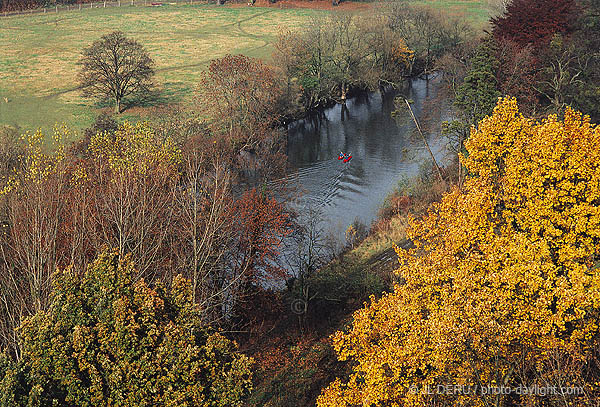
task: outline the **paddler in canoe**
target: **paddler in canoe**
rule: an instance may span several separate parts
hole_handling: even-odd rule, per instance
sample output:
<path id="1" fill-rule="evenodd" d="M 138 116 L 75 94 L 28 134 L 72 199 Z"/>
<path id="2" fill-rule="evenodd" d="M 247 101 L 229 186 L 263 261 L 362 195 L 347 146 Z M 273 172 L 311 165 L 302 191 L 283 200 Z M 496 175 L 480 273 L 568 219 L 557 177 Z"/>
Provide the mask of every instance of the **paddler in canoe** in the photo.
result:
<path id="1" fill-rule="evenodd" d="M 353 157 L 350 154 L 346 155 L 345 153 L 341 152 L 340 153 L 338 157 L 338 160 L 343 160 L 345 163 L 349 161 Z"/>

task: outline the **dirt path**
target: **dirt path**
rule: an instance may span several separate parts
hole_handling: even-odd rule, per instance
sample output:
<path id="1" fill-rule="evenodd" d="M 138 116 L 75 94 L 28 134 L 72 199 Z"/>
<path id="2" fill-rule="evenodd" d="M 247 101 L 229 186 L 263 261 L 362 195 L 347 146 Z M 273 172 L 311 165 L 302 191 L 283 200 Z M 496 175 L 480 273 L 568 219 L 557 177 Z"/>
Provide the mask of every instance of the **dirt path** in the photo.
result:
<path id="1" fill-rule="evenodd" d="M 363 10 L 368 9 L 372 6 L 367 3 L 354 2 L 348 1 L 343 1 L 337 6 L 332 6 L 332 1 L 318 0 L 311 1 L 293 0 L 279 0 L 275 3 L 271 3 L 267 0 L 257 0 L 253 6 L 279 8 L 303 8 L 325 10 Z M 230 4 L 229 7 L 248 7 L 247 3 L 237 3 L 235 4 Z"/>

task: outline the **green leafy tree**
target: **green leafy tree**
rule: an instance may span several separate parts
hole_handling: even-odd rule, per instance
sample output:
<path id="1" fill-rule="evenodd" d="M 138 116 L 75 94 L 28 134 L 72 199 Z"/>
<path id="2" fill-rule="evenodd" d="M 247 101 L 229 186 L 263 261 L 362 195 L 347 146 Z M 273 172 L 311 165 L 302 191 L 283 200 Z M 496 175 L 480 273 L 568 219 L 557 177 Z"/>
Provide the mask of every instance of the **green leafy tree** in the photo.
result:
<path id="1" fill-rule="evenodd" d="M 481 120 L 492 112 L 500 96 L 496 74 L 499 67 L 499 63 L 496 57 L 496 50 L 493 39 L 489 38 L 481 43 L 470 60 L 470 68 L 462 83 L 457 89 L 454 104 L 457 109 L 457 119 L 450 122 L 445 122 L 443 129 L 445 135 L 453 140 L 453 145 L 457 146 L 457 153 L 463 152 L 463 145 L 469 135 L 471 127 L 477 124 Z M 459 162 L 458 180 L 461 184 L 464 174 L 461 162 Z"/>
<path id="2" fill-rule="evenodd" d="M 459 108 L 463 115 L 465 120 L 469 126 L 477 123 L 492 112 L 498 100 L 499 94 L 496 74 L 499 67 L 499 63 L 495 55 L 496 51 L 493 40 L 489 39 L 480 44 L 471 60 L 471 67 L 463 82 L 458 88 L 455 102 L 455 106 Z"/>
<path id="3" fill-rule="evenodd" d="M 236 345 L 219 334 L 212 334 L 199 323 L 198 308 L 193 304 L 191 286 L 187 280 L 175 278 L 169 291 L 159 282 L 153 289 L 142 280 L 134 281 L 134 266 L 128 256 L 122 257 L 116 252 L 104 252 L 83 273 L 71 268 L 55 273 L 50 307 L 25 320 L 20 329 L 23 349 L 21 368 L 28 372 L 26 404 L 31 406 L 52 405 L 87 406 L 240 406 L 251 388 L 250 367 L 252 360 L 236 352 Z M 6 365 L 3 383 L 10 390 L 17 393 L 19 378 L 14 366 Z"/>

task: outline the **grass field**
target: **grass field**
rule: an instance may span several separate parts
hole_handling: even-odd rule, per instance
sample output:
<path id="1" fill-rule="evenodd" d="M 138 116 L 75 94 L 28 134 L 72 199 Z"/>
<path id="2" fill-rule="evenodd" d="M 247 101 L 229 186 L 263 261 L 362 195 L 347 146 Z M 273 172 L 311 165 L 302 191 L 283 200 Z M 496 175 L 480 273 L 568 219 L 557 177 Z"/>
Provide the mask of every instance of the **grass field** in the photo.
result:
<path id="1" fill-rule="evenodd" d="M 475 27 L 479 29 L 484 28 L 489 18 L 488 0 L 412 0 L 411 3 L 415 4 L 428 5 L 434 8 L 442 10 L 457 17 L 464 17 L 471 21 Z"/>
<path id="2" fill-rule="evenodd" d="M 272 52 L 272 44 L 280 27 L 300 27 L 312 16 L 329 11 L 303 8 L 231 7 L 200 5 L 169 5 L 160 7 L 129 7 L 99 8 L 65 12 L 0 18 L 0 124 L 7 124 L 29 130 L 40 127 L 47 132 L 57 123 L 65 123 L 72 127 L 81 129 L 91 123 L 101 107 L 92 100 L 82 98 L 77 88 L 77 63 L 82 49 L 104 34 L 118 29 L 135 38 L 145 46 L 156 62 L 157 72 L 156 80 L 161 90 L 161 103 L 187 101 L 198 81 L 200 73 L 208 64 L 210 60 L 230 53 L 268 59 Z M 426 3 L 464 15 L 475 21 L 483 21 L 486 15 L 485 0 L 444 1 L 440 0 L 419 1 L 414 3 Z M 122 114 L 123 118 L 137 118 L 144 109 L 130 109 Z"/>
<path id="3" fill-rule="evenodd" d="M 297 27 L 319 11 L 303 9 L 283 10 L 272 8 L 231 8 L 195 5 L 155 7 L 129 7 L 98 9 L 0 19 L 0 123 L 20 126 L 23 130 L 41 127 L 47 130 L 57 122 L 64 122 L 78 128 L 88 125 L 97 113 L 97 106 L 93 101 L 82 98 L 76 88 L 77 63 L 81 50 L 102 35 L 118 29 L 135 38 L 145 46 L 156 63 L 157 71 L 156 81 L 162 88 L 163 101 L 174 102 L 185 100 L 193 90 L 201 72 L 210 60 L 231 53 L 263 58 L 268 58 L 272 51 L 270 44 L 276 37 L 278 26 Z"/>

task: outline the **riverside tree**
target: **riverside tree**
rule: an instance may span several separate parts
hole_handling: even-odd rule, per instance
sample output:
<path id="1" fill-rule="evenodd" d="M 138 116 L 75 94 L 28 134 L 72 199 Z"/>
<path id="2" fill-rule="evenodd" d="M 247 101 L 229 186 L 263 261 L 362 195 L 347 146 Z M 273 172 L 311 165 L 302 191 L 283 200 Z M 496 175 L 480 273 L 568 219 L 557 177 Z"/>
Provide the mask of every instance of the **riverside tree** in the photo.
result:
<path id="1" fill-rule="evenodd" d="M 115 31 L 102 37 L 84 50 L 80 61 L 81 69 L 79 73 L 80 84 L 83 90 L 83 95 L 114 100 L 115 113 L 120 113 L 122 100 L 128 96 L 146 96 L 152 87 L 152 78 L 154 74 L 154 62 L 142 45 L 135 40 L 127 37 L 121 31 Z"/>
<path id="2" fill-rule="evenodd" d="M 497 72 L 498 88 L 502 94 L 516 97 L 524 113 L 533 115 L 547 113 L 562 113 L 566 104 L 589 114 L 593 120 L 597 121 L 600 114 L 597 106 L 600 93 L 597 85 L 600 74 L 600 57 L 598 53 L 598 37 L 599 23 L 597 2 L 589 1 L 561 0 L 544 1 L 530 0 L 515 0 L 508 5 L 505 15 L 490 19 L 496 44 L 497 57 L 500 62 Z"/>
<path id="3" fill-rule="evenodd" d="M 600 256 L 600 147 L 600 129 L 579 113 L 567 108 L 563 121 L 553 115 L 539 123 L 520 115 L 515 98 L 500 100 L 492 116 L 481 121 L 466 143 L 468 155 L 463 161 L 470 175 L 462 189 L 456 188 L 430 209 L 430 213 L 422 220 L 413 222 L 408 235 L 417 247 L 409 250 L 397 250 L 401 265 L 398 273 L 405 282 L 395 286 L 394 291 L 355 313 L 352 328 L 334 335 L 333 342 L 341 360 L 352 361 L 352 372 L 346 380 L 337 379 L 320 396 L 317 406 L 434 405 L 447 406 L 558 405 L 564 394 L 469 394 L 427 394 L 423 387 L 451 384 L 502 386 L 516 388 L 521 384 L 544 386 L 578 386 L 578 397 L 567 396 L 569 405 L 594 406 L 598 401 L 596 392 L 599 338 L 597 321 L 600 314 L 600 275 L 597 270 Z"/>
<path id="4" fill-rule="evenodd" d="M 283 73 L 287 82 L 288 98 L 305 110 L 321 107 L 332 101 L 344 103 L 352 90 L 361 89 L 375 89 L 379 86 L 399 83 L 411 64 L 413 53 L 407 46 L 400 34 L 392 29 L 389 16 L 379 13 L 374 15 L 346 14 L 339 14 L 313 19 L 303 30 L 291 31 L 282 31 L 275 46 L 274 61 Z M 291 94 L 298 94 L 297 99 Z"/>
<path id="5" fill-rule="evenodd" d="M 491 113 L 500 95 L 496 74 L 499 64 L 493 39 L 490 38 L 481 42 L 469 60 L 470 67 L 460 85 L 456 87 L 454 105 L 457 110 L 457 119 L 448 122 L 444 122 L 443 127 L 444 134 L 452 140 L 452 145 L 456 147 L 456 153 L 463 153 L 463 144 L 468 138 L 471 126 L 477 125 L 480 120 Z M 461 184 L 464 176 L 463 165 L 458 161 L 458 183 Z"/>
<path id="6" fill-rule="evenodd" d="M 285 171 L 285 134 L 277 128 L 283 97 L 283 89 L 275 71 L 259 60 L 241 55 L 227 55 L 220 59 L 213 60 L 204 74 L 196 98 L 196 108 L 208 117 L 208 128 L 213 135 L 217 135 L 228 144 L 222 147 L 232 152 L 231 163 L 239 173 L 263 181 L 278 177 Z"/>
<path id="7" fill-rule="evenodd" d="M 107 129 L 96 133 L 71 148 L 65 148 L 65 144 L 73 135 L 66 129 L 56 129 L 57 152 L 51 153 L 41 132 L 26 135 L 22 141 L 23 146 L 1 154 L 8 159 L 0 181 L 0 250 L 3 254 L 0 267 L 0 347 L 9 349 L 12 356 L 19 358 L 21 346 L 14 330 L 24 318 L 48 309 L 48 301 L 54 270 L 71 266 L 82 271 L 106 246 L 137 259 L 134 280 L 144 279 L 149 285 L 159 281 L 171 281 L 175 275 L 181 274 L 192 282 L 194 299 L 201 309 L 201 322 L 229 324 L 230 308 L 223 304 L 233 304 L 246 293 L 248 286 L 258 284 L 258 277 L 283 278 L 277 269 L 269 267 L 269 260 L 276 258 L 280 240 L 277 235 L 287 236 L 287 212 L 285 206 L 277 203 L 267 189 L 236 197 L 233 190 L 237 163 L 231 141 L 215 136 L 198 124 L 173 131 L 153 127 L 147 122 L 133 125 L 126 122 L 114 130 L 114 123 L 102 119 L 97 127 Z M 274 153 L 270 143 L 276 143 L 275 138 L 257 143 L 257 154 Z M 276 168 L 272 160 L 264 160 L 267 171 Z"/>

